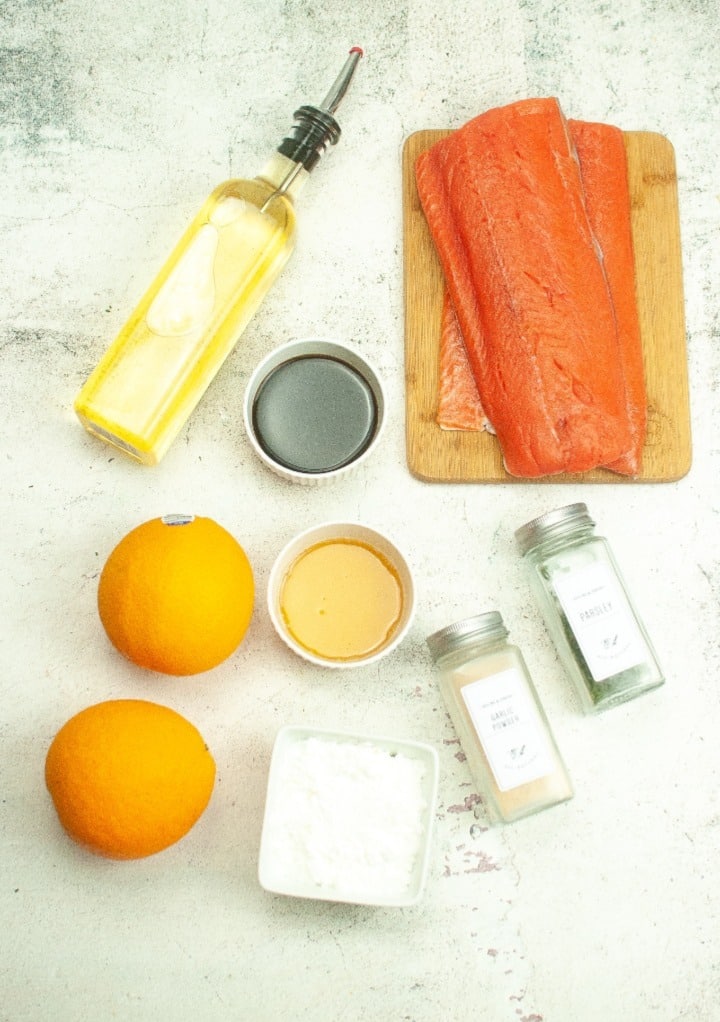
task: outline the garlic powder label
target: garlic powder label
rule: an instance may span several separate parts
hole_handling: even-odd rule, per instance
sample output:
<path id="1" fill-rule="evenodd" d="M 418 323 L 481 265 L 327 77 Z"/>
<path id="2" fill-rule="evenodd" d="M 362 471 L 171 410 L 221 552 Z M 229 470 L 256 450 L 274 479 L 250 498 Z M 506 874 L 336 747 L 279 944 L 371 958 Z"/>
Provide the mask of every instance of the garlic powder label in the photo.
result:
<path id="1" fill-rule="evenodd" d="M 551 774 L 554 769 L 552 753 L 536 708 L 519 671 L 513 667 L 492 676 L 465 685 L 460 691 L 486 755 L 499 790 L 507 791 Z"/>
<path id="2" fill-rule="evenodd" d="M 556 593 L 593 678 L 598 683 L 642 663 L 645 655 L 644 642 L 631 608 L 622 588 L 606 564 L 596 563 L 552 580 Z"/>

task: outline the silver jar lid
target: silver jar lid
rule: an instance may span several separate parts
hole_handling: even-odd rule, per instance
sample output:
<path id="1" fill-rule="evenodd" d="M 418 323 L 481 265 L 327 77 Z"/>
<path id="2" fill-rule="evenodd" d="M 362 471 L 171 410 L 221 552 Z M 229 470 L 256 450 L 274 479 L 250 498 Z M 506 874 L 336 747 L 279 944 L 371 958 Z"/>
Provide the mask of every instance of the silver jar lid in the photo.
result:
<path id="1" fill-rule="evenodd" d="M 594 521 L 590 518 L 586 504 L 581 502 L 577 502 L 545 513 L 528 522 L 516 530 L 515 535 L 516 540 L 523 555 L 546 539 L 555 532 L 562 533 L 566 528 L 581 525 L 595 525 Z"/>
<path id="2" fill-rule="evenodd" d="M 443 628 L 427 637 L 426 642 L 434 662 L 448 653 L 479 640 L 496 639 L 504 639 L 509 634 L 504 624 L 501 614 L 496 611 L 492 611 L 460 620 Z"/>

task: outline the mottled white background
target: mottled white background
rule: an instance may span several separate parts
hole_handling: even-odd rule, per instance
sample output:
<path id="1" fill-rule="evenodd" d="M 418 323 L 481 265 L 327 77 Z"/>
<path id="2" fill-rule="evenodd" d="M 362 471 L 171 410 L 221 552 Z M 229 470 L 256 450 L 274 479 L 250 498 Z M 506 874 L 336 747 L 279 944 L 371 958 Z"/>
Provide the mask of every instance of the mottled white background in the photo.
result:
<path id="1" fill-rule="evenodd" d="M 2 659 L 0 715 L 0 1018 L 12 1022 L 293 1020 L 359 1022 L 715 1022 L 720 1016 L 720 554 L 718 281 L 720 16 L 715 0 L 474 0 L 349 3 L 345 0 L 2 0 L 0 7 L 0 330 L 2 502 Z M 681 482 L 659 486 L 427 485 L 411 478 L 405 465 L 400 160 L 404 137 L 422 127 L 456 127 L 483 109 L 529 95 L 559 95 L 567 115 L 665 133 L 675 145 L 679 178 L 694 449 L 693 470 Z M 367 53 L 339 115 L 343 139 L 317 168 L 300 201 L 301 235 L 292 262 L 161 467 L 142 469 L 87 436 L 71 414 L 72 399 L 200 201 L 224 177 L 253 175 L 288 128 L 297 105 L 320 101 L 354 43 Z M 412 910 L 378 910 L 276 898 L 258 888 L 256 869 L 268 761 L 275 732 L 285 722 L 340 726 L 430 741 L 440 751 L 442 771 L 431 875 L 425 900 Z M 46 747 L 63 720 L 89 703 L 120 695 L 158 699 L 186 714 L 202 731 L 218 763 L 218 782 L 209 810 L 184 842 L 148 860 L 115 865 L 75 848 L 60 830 L 42 780 Z M 148 517 L 179 511 L 211 515 L 233 532 L 248 550 L 258 582 L 257 609 L 247 639 L 232 660 L 202 678 L 169 680 L 134 669 L 109 647 L 94 609 L 98 574 L 108 553 L 125 532 Z M 438 694 L 423 638 L 458 617 L 497 607 L 525 653 L 576 786 L 576 800 L 509 828 L 488 830 Z M 584 499 L 613 544 L 667 672 L 664 689 L 599 718 L 582 717 L 528 594 L 513 545 L 513 528 L 551 506 Z M 326 673 L 299 663 L 274 637 L 263 605 L 273 557 L 292 533 L 328 518 L 361 519 L 402 541 L 417 573 L 417 621 L 405 644 L 378 668 Z M 387 388 L 389 423 L 381 449 L 357 476 L 327 490 L 299 490 L 271 475 L 251 456 L 239 413 L 246 377 L 265 351 L 294 335 L 333 335 L 357 345 L 381 369 Z"/>

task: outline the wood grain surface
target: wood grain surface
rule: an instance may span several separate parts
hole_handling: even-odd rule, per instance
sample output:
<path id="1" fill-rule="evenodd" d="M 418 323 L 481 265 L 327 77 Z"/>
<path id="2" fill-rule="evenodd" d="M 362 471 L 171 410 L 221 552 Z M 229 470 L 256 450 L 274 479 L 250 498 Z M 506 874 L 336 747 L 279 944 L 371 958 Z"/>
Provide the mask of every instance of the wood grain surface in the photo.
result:
<path id="1" fill-rule="evenodd" d="M 526 481 L 506 474 L 497 441 L 491 434 L 443 430 L 436 423 L 440 323 L 444 281 L 417 194 L 413 167 L 418 154 L 450 132 L 446 130 L 422 130 L 411 135 L 405 142 L 402 159 L 405 320 L 406 448 L 409 471 L 423 480 L 442 482 L 664 482 L 678 480 L 690 470 L 691 439 L 677 183 L 674 150 L 667 137 L 651 132 L 625 132 L 632 214 L 638 306 L 642 336 L 648 407 L 648 428 L 641 472 L 634 480 L 600 468 L 580 475 L 561 474 Z"/>

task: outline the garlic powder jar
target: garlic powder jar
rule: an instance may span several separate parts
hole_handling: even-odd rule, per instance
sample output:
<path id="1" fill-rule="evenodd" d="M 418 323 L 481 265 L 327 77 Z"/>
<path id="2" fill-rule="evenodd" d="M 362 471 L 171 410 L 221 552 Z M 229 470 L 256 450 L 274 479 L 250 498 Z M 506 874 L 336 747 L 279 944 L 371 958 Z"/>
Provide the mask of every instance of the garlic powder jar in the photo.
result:
<path id="1" fill-rule="evenodd" d="M 529 572 L 530 580 L 543 613 L 546 625 L 566 670 L 574 682 L 586 712 L 596 712 L 624 702 L 663 684 L 664 679 L 646 631 L 632 603 L 609 545 L 603 537 L 595 535 L 595 525 L 584 503 L 575 503 L 549 512 L 527 523 L 516 531 L 515 536 Z"/>
<path id="2" fill-rule="evenodd" d="M 493 611 L 452 624 L 429 636 L 426 641 L 438 671 L 440 688 L 450 717 L 458 734 L 473 779 L 494 821 L 512 822 L 571 798 L 573 789 L 519 648 L 507 643 L 508 633 L 500 613 Z"/>

